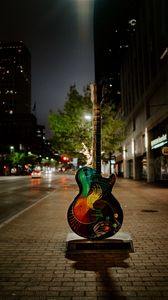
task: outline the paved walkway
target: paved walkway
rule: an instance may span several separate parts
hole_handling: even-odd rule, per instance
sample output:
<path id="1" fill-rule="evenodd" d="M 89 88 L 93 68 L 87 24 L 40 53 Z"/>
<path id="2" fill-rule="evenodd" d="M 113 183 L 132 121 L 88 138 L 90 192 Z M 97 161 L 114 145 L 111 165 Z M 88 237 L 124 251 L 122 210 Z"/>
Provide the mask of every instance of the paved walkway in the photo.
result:
<path id="1" fill-rule="evenodd" d="M 134 242 L 135 253 L 131 253 L 126 259 L 121 255 L 118 259 L 114 259 L 113 254 L 109 253 L 93 254 L 78 254 L 70 256 L 66 254 L 66 238 L 70 230 L 66 220 L 66 213 L 70 203 L 78 191 L 72 176 L 61 175 L 60 180 L 62 188 L 57 187 L 55 191 L 42 201 L 22 214 L 0 229 L 0 300 L 55 300 L 106 300 L 114 299 L 147 300 L 168 299 L 168 239 L 167 235 L 168 227 L 168 189 L 152 186 L 145 183 L 134 182 L 130 180 L 118 179 L 113 189 L 113 193 L 123 206 L 124 214 L 124 220 L 122 231 L 129 232 Z"/>

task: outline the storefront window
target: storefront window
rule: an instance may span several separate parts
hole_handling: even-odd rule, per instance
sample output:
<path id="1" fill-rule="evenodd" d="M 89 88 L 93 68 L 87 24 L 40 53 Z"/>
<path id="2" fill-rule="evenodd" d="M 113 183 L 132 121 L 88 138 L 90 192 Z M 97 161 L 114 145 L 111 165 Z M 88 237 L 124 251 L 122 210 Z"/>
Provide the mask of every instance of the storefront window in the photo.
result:
<path id="1" fill-rule="evenodd" d="M 168 156 L 162 156 L 161 159 L 161 180 L 168 180 Z"/>

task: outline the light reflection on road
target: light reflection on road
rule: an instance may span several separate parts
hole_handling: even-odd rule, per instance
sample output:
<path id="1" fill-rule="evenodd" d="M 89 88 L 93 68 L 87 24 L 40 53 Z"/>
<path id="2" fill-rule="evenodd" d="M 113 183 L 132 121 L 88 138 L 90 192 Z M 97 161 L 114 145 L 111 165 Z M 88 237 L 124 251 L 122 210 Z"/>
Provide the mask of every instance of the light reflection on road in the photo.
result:
<path id="1" fill-rule="evenodd" d="M 41 184 L 41 178 L 34 178 L 32 179 L 31 180 L 31 185 L 33 186 L 37 186 Z"/>
<path id="2" fill-rule="evenodd" d="M 12 176 L 4 178 L 5 177 L 0 177 L 0 225 L 5 221 L 6 221 L 43 198 L 48 195 L 55 190 L 56 192 L 67 191 L 69 190 L 71 192 L 77 189 L 77 185 L 76 184 L 74 175 L 64 174 L 43 174 L 42 178 L 31 178 L 31 176 Z"/>

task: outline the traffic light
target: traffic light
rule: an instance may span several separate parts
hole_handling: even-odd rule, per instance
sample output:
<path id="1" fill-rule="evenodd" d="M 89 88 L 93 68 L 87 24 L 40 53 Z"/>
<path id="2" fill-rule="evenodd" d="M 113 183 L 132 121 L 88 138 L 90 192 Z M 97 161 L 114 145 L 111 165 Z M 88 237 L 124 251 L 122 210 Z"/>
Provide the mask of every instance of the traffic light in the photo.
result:
<path id="1" fill-rule="evenodd" d="M 61 155 L 60 158 L 61 162 L 68 163 L 70 161 L 68 156 L 64 155 Z"/>

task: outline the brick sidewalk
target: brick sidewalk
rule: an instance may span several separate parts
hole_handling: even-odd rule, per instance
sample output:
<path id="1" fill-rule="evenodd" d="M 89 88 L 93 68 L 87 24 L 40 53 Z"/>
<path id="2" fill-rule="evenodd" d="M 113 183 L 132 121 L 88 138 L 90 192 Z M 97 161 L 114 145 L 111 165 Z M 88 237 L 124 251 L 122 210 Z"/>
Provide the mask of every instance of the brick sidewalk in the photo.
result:
<path id="1" fill-rule="evenodd" d="M 113 189 L 113 193 L 123 206 L 124 214 L 124 222 L 121 230 L 131 234 L 134 243 L 135 253 L 130 253 L 128 258 L 121 256 L 116 258 L 111 253 L 66 255 L 66 237 L 70 230 L 66 220 L 66 213 L 70 203 L 77 193 L 77 189 L 71 176 L 63 175 L 60 180 L 62 187 L 51 194 L 41 202 L 34 206 L 0 229 L 0 300 L 26 300 L 30 299 L 41 300 L 62 300 L 98 300 L 123 299 L 164 300 L 168 299 L 168 241 L 167 236 L 168 226 L 168 196 L 167 189 L 129 180 L 119 179 Z"/>

